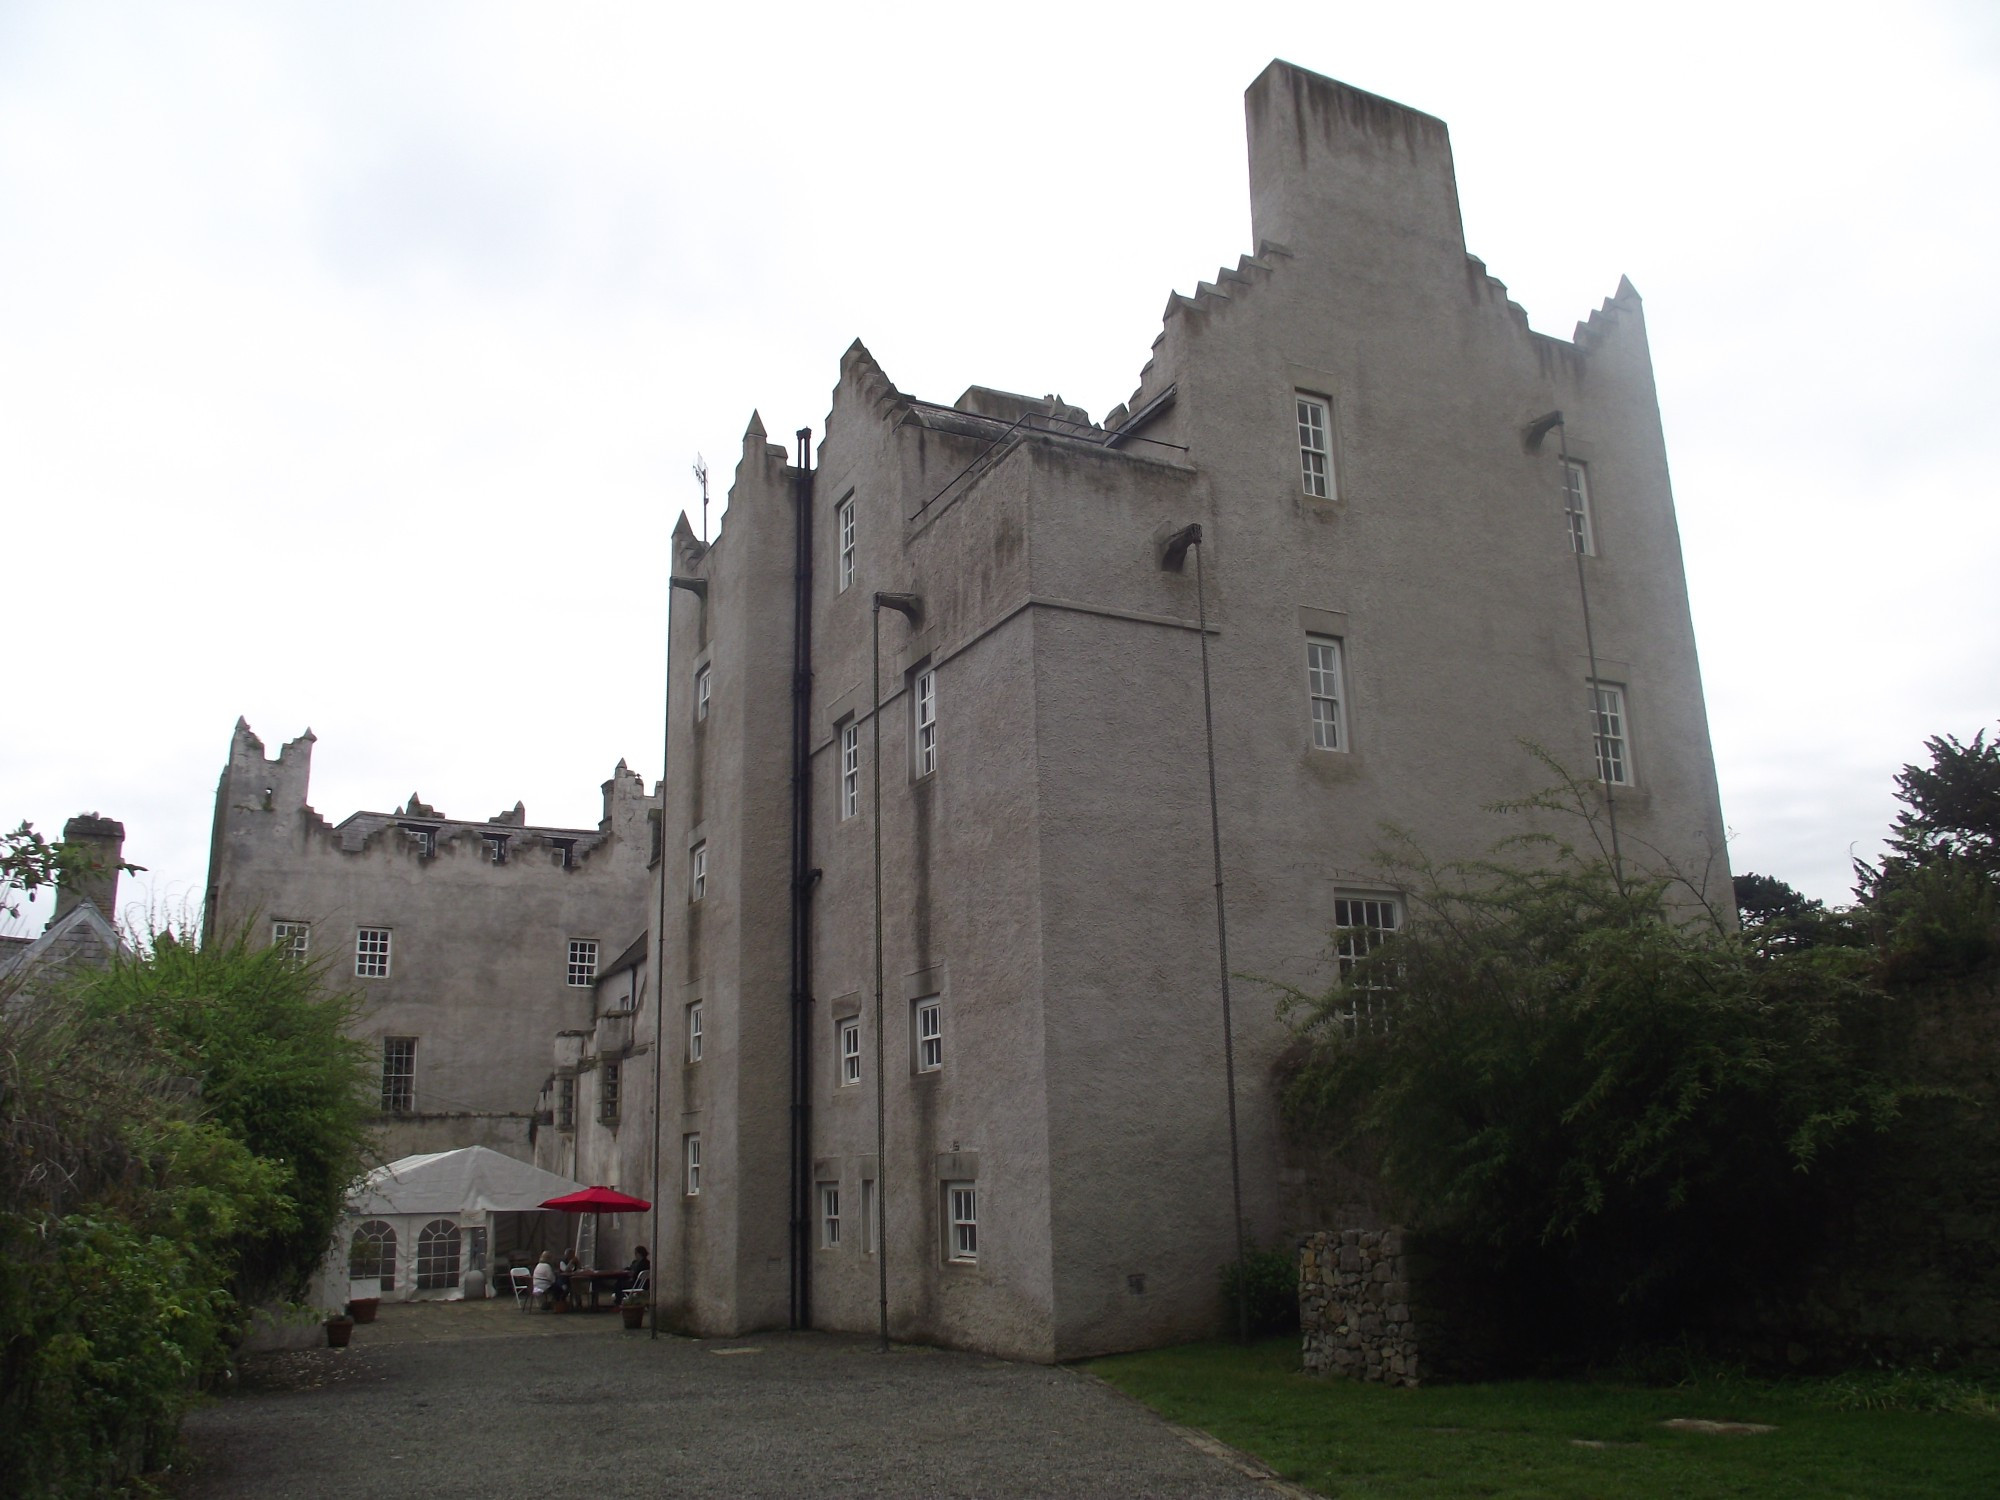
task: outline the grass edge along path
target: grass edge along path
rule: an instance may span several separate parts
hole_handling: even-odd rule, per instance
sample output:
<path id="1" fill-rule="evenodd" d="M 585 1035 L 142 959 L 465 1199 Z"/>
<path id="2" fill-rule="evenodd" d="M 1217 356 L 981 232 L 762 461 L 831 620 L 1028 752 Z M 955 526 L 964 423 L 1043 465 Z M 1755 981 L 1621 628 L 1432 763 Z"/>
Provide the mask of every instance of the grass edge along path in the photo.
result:
<path id="1" fill-rule="evenodd" d="M 1813 1400 L 1808 1386 L 1738 1380 L 1658 1386 L 1572 1381 L 1530 1381 L 1401 1389 L 1301 1374 L 1296 1336 L 1241 1347 L 1221 1341 L 1098 1359 L 1085 1368 L 1168 1418 L 1252 1456 L 1287 1482 L 1342 1500 L 1439 1500 L 1463 1496 L 1575 1500 L 1753 1496 L 1803 1500 L 1917 1500 L 2000 1495 L 2000 1422 L 1985 1416 L 1909 1410 L 1832 1410 Z M 1673 1418 L 1765 1424 L 1769 1433 L 1721 1436 L 1662 1427 Z"/>

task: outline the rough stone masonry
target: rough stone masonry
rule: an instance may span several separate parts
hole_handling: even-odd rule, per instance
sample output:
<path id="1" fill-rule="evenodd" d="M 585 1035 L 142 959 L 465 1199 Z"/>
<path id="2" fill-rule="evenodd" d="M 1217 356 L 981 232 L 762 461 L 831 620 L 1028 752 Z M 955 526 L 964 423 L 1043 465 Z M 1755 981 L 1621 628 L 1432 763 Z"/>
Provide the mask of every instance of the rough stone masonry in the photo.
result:
<path id="1" fill-rule="evenodd" d="M 1419 1331 L 1410 1309 L 1409 1272 L 1402 1230 L 1328 1231 L 1307 1236 L 1300 1251 L 1299 1291 L 1304 1367 L 1308 1373 L 1341 1375 L 1393 1385 L 1417 1386 L 1420 1378 Z"/>

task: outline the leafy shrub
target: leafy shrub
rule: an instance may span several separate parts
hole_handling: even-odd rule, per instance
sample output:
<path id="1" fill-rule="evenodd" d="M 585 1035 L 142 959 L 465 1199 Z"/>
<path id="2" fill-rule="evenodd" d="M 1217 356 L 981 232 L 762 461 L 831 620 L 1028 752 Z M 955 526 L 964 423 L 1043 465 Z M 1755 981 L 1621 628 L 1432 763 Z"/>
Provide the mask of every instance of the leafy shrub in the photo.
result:
<path id="1" fill-rule="evenodd" d="M 1280 1247 L 1247 1250 L 1241 1265 L 1233 1260 L 1220 1267 L 1220 1279 L 1226 1320 L 1231 1329 L 1237 1326 L 1239 1298 L 1247 1298 L 1247 1329 L 1252 1338 L 1298 1331 L 1299 1325 L 1298 1302 L 1298 1259 L 1296 1253 Z"/>

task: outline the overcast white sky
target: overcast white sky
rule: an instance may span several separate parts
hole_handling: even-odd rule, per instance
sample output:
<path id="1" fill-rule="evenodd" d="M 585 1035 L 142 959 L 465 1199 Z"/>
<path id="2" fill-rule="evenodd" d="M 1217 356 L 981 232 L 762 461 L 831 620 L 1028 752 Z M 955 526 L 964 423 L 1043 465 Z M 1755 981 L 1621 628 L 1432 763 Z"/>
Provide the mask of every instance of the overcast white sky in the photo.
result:
<path id="1" fill-rule="evenodd" d="M 200 899 L 215 780 L 240 713 L 270 745 L 315 729 L 314 805 L 334 819 L 420 793 L 452 814 L 485 817 L 524 798 L 532 821 L 591 824 L 614 762 L 659 774 L 664 545 L 699 450 L 725 481 L 753 406 L 774 435 L 822 425 L 841 349 L 861 336 L 904 390 L 949 401 L 970 383 L 1065 396 L 1099 415 L 1131 393 L 1166 300 L 1250 248 L 1240 94 L 1274 55 L 1442 116 L 1452 130 L 1468 241 L 1542 330 L 1564 335 L 1628 273 L 1646 300 L 1734 865 L 1844 899 L 1850 851 L 1872 852 L 1893 811 L 1891 777 L 1934 732 L 1968 735 L 2000 718 L 1999 429 L 2000 8 L 1989 0 L 1832 3 L 1155 5 L 1028 7 L 98 3 L 0 0 L 0 528 L 10 645 L 0 703 L 0 818 L 53 831 L 83 809 L 121 817 L 142 876 L 126 894 L 169 911 Z"/>

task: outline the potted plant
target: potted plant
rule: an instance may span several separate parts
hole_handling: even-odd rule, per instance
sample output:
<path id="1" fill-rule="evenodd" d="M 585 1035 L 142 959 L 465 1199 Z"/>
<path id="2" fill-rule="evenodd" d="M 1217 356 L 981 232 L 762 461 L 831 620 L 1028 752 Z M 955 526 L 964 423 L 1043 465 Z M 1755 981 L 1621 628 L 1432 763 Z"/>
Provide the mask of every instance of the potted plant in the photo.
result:
<path id="1" fill-rule="evenodd" d="M 349 1345 L 355 1320 L 343 1313 L 336 1313 L 327 1318 L 325 1324 L 328 1346 L 334 1348 L 345 1348 Z"/>
<path id="2" fill-rule="evenodd" d="M 647 1305 L 641 1296 L 628 1293 L 619 1305 L 626 1329 L 639 1329 L 644 1327 Z"/>
<path id="3" fill-rule="evenodd" d="M 375 1321 L 379 1307 L 379 1297 L 355 1297 L 346 1304 L 346 1312 L 356 1324 L 366 1324 Z"/>

